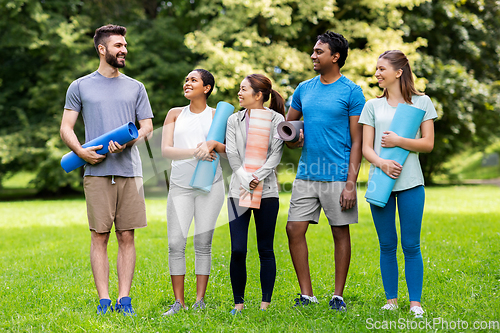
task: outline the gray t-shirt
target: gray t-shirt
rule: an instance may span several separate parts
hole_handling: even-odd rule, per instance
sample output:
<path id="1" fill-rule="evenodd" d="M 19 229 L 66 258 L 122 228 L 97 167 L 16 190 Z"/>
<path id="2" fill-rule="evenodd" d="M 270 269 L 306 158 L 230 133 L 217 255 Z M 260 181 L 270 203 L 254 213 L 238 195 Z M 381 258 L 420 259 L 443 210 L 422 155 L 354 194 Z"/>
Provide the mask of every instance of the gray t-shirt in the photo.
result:
<path id="1" fill-rule="evenodd" d="M 381 142 L 384 131 L 388 131 L 397 108 L 393 107 L 388 104 L 387 100 L 384 96 L 383 98 L 377 98 L 367 101 L 360 116 L 359 123 L 370 126 L 375 128 L 374 149 L 377 155 L 380 155 L 381 147 Z M 420 185 L 424 185 L 424 180 L 420 164 L 418 157 L 418 153 L 414 152 L 410 152 L 403 166 L 402 172 L 396 181 L 394 186 L 393 191 L 402 191 Z M 438 116 L 430 98 L 426 95 L 413 95 L 412 100 L 413 106 L 426 112 L 423 118 L 422 122 L 432 119 L 436 119 Z M 370 168 L 369 178 L 371 178 L 375 168 L 372 164 Z M 415 138 L 420 138 L 421 134 L 419 129 Z"/>
<path id="2" fill-rule="evenodd" d="M 106 78 L 96 71 L 72 82 L 67 91 L 65 108 L 82 113 L 85 126 L 85 142 L 92 140 L 129 122 L 135 123 L 139 120 L 153 118 L 153 114 L 144 85 L 138 81 L 122 74 L 114 78 Z M 124 177 L 142 177 L 142 170 L 139 152 L 137 146 L 125 148 L 121 153 L 112 154 L 108 153 L 105 159 L 100 163 L 94 165 L 86 164 L 85 169 L 85 176 L 107 176 L 112 175 Z"/>

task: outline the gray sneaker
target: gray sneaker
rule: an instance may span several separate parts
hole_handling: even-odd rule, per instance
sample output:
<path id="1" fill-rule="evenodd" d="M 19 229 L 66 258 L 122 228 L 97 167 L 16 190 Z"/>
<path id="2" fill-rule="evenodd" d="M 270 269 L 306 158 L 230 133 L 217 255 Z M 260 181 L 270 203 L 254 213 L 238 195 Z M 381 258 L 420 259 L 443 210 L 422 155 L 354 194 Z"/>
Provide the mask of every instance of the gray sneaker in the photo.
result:
<path id="1" fill-rule="evenodd" d="M 186 310 L 189 308 L 185 306 L 183 307 L 181 303 L 177 300 L 176 300 L 174 304 L 170 306 L 170 309 L 162 314 L 164 316 L 170 316 L 176 314 L 183 309 Z"/>
<path id="2" fill-rule="evenodd" d="M 206 308 L 206 305 L 204 301 L 204 298 L 201 298 L 201 299 L 193 304 L 192 309 L 195 310 L 202 310 Z"/>

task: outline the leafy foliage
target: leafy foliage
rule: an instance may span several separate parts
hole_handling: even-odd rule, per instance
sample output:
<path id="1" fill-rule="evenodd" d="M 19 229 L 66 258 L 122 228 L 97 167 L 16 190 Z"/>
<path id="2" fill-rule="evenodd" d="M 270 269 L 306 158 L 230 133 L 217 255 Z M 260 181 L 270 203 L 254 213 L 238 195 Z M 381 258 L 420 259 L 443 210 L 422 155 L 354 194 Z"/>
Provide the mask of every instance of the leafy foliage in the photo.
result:
<path id="1" fill-rule="evenodd" d="M 208 104 L 224 100 L 236 106 L 239 83 L 249 73 L 263 73 L 272 79 L 275 88 L 288 100 L 298 83 L 315 75 L 309 56 L 318 35 L 329 29 L 343 34 L 349 40 L 351 51 L 342 73 L 361 86 L 368 100 L 381 93 L 373 74 L 378 55 L 388 49 L 400 49 L 408 55 L 415 71 L 417 87 L 432 97 L 440 116 L 436 124 L 436 142 L 433 154 L 421 154 L 426 179 L 443 170 L 442 164 L 450 155 L 471 144 L 482 146 L 495 136 L 499 123 L 500 88 L 499 77 L 500 50 L 497 45 L 500 35 L 499 3 L 492 0 L 387 0 L 381 1 L 359 0 L 320 0 L 314 1 L 286 0 L 194 0 L 188 1 L 124 0 L 54 1 L 0 0 L 0 111 L 3 121 L 0 125 L 0 179 L 10 173 L 21 170 L 34 172 L 38 175 L 34 181 L 38 189 L 54 192 L 79 187 L 80 175 L 74 172 L 66 175 L 58 165 L 59 159 L 68 150 L 59 138 L 59 127 L 66 89 L 73 80 L 95 70 L 99 63 L 91 41 L 95 28 L 108 23 L 122 24 L 128 27 L 129 56 L 127 66 L 122 72 L 144 82 L 155 114 L 154 125 L 161 126 L 169 108 L 186 104 L 181 88 L 184 76 L 192 69 L 202 67 L 212 71 L 216 78 L 216 88 Z M 282 164 L 295 163 L 301 151 L 286 149 Z M 83 127 L 80 122 L 75 129 L 83 143 Z"/>

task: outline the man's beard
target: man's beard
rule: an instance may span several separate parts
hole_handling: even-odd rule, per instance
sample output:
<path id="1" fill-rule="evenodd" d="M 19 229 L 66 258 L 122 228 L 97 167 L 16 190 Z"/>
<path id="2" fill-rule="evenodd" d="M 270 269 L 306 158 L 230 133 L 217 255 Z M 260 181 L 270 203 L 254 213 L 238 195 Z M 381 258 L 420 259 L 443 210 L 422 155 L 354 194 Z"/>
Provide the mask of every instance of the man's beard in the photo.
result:
<path id="1" fill-rule="evenodd" d="M 117 57 L 118 56 L 113 56 L 113 55 L 107 52 L 106 53 L 105 59 L 108 64 L 116 68 L 121 68 L 125 67 L 125 61 L 122 63 L 118 62 Z"/>

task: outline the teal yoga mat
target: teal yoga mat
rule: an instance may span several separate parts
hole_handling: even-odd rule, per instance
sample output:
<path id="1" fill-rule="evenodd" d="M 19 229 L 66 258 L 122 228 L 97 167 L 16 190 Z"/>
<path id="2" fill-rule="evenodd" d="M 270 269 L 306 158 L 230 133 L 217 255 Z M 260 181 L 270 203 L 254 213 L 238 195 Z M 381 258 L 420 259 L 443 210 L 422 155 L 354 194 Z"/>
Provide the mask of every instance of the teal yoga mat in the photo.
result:
<path id="1" fill-rule="evenodd" d="M 81 146 L 84 148 L 102 145 L 102 149 L 95 151 L 99 154 L 105 155 L 104 154 L 108 153 L 108 145 L 110 141 L 117 141 L 121 146 L 137 138 L 138 136 L 138 131 L 134 123 L 129 122 L 90 141 Z M 68 173 L 86 164 L 87 163 L 72 151 L 63 156 L 61 160 L 61 167 Z"/>
<path id="2" fill-rule="evenodd" d="M 399 104 L 389 129 L 401 137 L 410 138 L 415 138 L 426 111 L 404 104 Z M 384 208 L 390 196 L 396 180 L 391 178 L 379 168 L 376 167 L 368 183 L 368 188 L 365 197 L 367 201 L 372 204 Z M 382 148 L 379 156 L 384 159 L 393 160 L 403 165 L 410 152 L 400 147 Z"/>
<path id="3" fill-rule="evenodd" d="M 215 161 L 207 161 L 199 160 L 190 183 L 190 187 L 206 192 L 210 192 L 215 176 L 218 163 L 220 159 L 220 155 L 216 153 L 217 157 Z M 220 101 L 217 105 L 216 110 L 206 141 L 214 140 L 220 142 L 224 142 L 226 131 L 228 118 L 234 111 L 234 106 L 228 103 Z"/>

